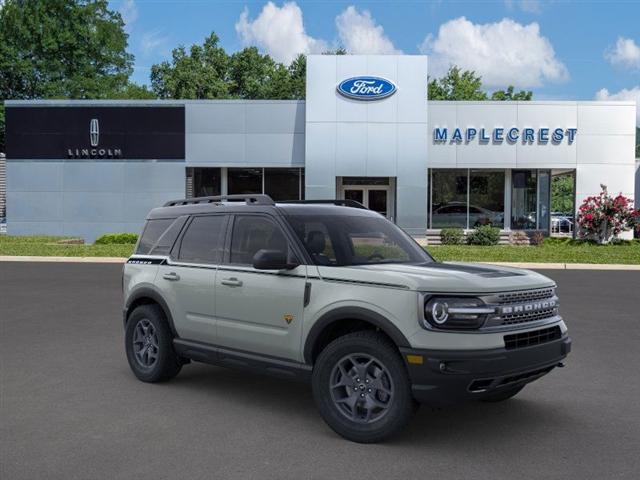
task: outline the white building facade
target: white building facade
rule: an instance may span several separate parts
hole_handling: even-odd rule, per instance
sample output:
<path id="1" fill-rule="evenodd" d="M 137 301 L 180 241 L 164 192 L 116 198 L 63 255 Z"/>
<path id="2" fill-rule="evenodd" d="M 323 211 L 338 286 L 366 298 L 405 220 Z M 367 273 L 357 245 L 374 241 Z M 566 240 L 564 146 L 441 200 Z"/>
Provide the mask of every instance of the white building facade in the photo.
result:
<path id="1" fill-rule="evenodd" d="M 446 227 L 472 228 L 489 223 L 504 230 L 552 231 L 553 227 L 550 186 L 553 176 L 568 175 L 574 179 L 575 206 L 588 196 L 598 194 L 602 183 L 613 193 L 634 197 L 636 187 L 635 140 L 636 104 L 629 102 L 440 102 L 427 100 L 428 60 L 425 56 L 312 55 L 308 57 L 306 101 L 7 101 L 7 231 L 11 234 L 49 234 L 82 236 L 91 241 L 103 232 L 138 231 L 148 210 L 175 197 L 265 192 L 277 199 L 353 199 L 384 215 L 415 236 Z"/>

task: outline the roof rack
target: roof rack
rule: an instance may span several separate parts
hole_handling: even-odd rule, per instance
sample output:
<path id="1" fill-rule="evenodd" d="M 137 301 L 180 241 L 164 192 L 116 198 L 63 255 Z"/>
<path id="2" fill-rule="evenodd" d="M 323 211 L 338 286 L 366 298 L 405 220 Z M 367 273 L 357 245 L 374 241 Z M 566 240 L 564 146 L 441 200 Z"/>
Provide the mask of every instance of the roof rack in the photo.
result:
<path id="1" fill-rule="evenodd" d="M 270 196 L 262 194 L 257 194 L 245 195 L 241 194 L 239 195 L 231 195 L 211 196 L 197 197 L 174 200 L 168 202 L 164 204 L 164 207 L 212 203 L 220 203 L 223 201 L 245 201 L 247 205 L 274 205 L 275 203 Z"/>
<path id="2" fill-rule="evenodd" d="M 281 203 L 302 204 L 330 204 L 338 206 L 343 206 L 362 209 L 368 209 L 364 205 L 354 200 L 348 199 L 329 199 L 325 200 L 297 200 L 285 201 Z"/>

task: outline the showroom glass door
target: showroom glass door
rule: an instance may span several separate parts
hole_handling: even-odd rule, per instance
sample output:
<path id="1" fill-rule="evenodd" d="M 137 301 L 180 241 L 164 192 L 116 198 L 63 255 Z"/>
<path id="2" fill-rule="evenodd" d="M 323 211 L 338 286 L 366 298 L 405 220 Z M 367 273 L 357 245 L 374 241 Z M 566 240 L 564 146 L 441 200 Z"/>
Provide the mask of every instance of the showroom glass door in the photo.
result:
<path id="1" fill-rule="evenodd" d="M 352 200 L 362 204 L 366 206 L 364 201 L 365 195 L 365 188 L 345 188 L 343 194 L 343 199 L 348 200 Z"/>
<path id="2" fill-rule="evenodd" d="M 366 206 L 370 209 L 388 218 L 389 218 L 388 211 L 388 187 L 371 187 L 367 189 L 367 202 Z"/>
<path id="3" fill-rule="evenodd" d="M 393 196 L 392 183 L 388 177 L 343 177 L 342 182 L 339 188 L 339 198 L 356 201 L 362 204 L 367 208 L 380 214 L 394 222 L 393 207 Z"/>

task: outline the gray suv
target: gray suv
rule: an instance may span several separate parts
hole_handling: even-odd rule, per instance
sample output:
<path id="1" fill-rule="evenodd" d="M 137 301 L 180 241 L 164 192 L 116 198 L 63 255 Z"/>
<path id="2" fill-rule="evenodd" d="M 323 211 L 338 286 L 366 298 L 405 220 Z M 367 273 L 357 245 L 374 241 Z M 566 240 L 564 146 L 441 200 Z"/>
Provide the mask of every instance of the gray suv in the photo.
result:
<path id="1" fill-rule="evenodd" d="M 129 365 L 140 381 L 155 382 L 172 379 L 190 360 L 244 369 L 310 382 L 319 412 L 331 428 L 344 437 L 357 442 L 377 442 L 401 430 L 421 403 L 439 405 L 466 400 L 503 401 L 563 363 L 571 345 L 566 326 L 559 314 L 555 282 L 535 272 L 505 267 L 437 262 L 409 236 L 388 220 L 353 201 L 305 201 L 276 203 L 265 195 L 196 198 L 173 201 L 151 211 L 133 256 L 126 263 L 123 276 L 125 344 Z"/>

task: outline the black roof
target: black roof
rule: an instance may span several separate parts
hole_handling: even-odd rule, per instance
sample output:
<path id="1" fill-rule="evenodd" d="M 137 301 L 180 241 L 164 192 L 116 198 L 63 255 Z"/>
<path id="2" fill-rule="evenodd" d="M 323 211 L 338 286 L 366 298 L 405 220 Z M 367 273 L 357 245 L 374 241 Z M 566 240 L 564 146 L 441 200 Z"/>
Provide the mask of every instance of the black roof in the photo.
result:
<path id="1" fill-rule="evenodd" d="M 188 199 L 182 199 L 169 201 L 164 206 L 151 210 L 146 219 L 163 218 L 175 218 L 179 216 L 223 211 L 228 213 L 253 212 L 269 212 L 280 211 L 286 214 L 297 215 L 339 215 L 362 216 L 377 215 L 359 203 L 351 200 L 294 200 L 275 203 L 268 195 L 226 195 L 228 196 L 204 197 L 196 197 Z"/>

